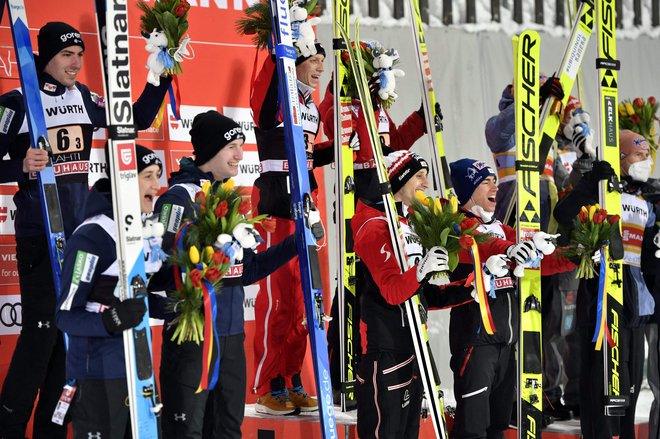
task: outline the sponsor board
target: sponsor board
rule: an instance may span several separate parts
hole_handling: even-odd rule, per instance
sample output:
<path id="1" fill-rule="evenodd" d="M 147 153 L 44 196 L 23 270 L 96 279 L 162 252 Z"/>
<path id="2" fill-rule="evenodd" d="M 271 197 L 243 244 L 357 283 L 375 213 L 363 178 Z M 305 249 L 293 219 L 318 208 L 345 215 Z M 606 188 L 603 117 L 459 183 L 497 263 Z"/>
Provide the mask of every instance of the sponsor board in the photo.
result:
<path id="1" fill-rule="evenodd" d="M 17 210 L 13 200 L 13 195 L 0 195 L 0 234 L 5 235 L 15 235 L 15 229 L 14 224 Z"/>
<path id="2" fill-rule="evenodd" d="M 22 309 L 20 299 L 20 295 L 0 295 L 0 335 L 17 335 L 20 333 L 22 326 Z"/>
<path id="3" fill-rule="evenodd" d="M 253 120 L 252 111 L 250 108 L 238 107 L 232 107 L 224 106 L 221 112 L 226 116 L 232 119 L 240 125 L 244 134 L 246 137 L 245 143 L 250 144 L 256 144 L 256 138 L 254 129 L 255 125 Z"/>
<path id="4" fill-rule="evenodd" d="M 4 286 L 15 285 L 19 285 L 19 279 L 15 252 L 16 248 L 14 244 L 2 244 L 0 247 L 0 285 Z"/>
<path id="5" fill-rule="evenodd" d="M 257 294 L 259 290 L 259 285 L 255 284 L 244 288 L 245 295 L 244 298 L 244 321 L 255 321 L 255 303 Z"/>

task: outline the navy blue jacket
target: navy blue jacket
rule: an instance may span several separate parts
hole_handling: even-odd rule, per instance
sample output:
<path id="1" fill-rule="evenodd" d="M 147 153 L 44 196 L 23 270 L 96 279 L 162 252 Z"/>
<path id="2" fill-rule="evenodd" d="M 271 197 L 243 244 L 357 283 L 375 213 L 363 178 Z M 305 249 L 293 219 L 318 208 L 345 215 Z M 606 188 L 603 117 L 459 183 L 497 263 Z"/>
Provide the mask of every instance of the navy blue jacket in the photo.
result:
<path id="1" fill-rule="evenodd" d="M 109 334 L 103 325 L 101 312 L 119 299 L 114 295 L 118 280 L 117 274 L 115 234 L 109 180 L 101 179 L 92 188 L 82 211 L 86 220 L 71 236 L 65 248 L 61 282 L 61 289 L 55 314 L 57 327 L 68 335 L 69 341 L 66 363 L 67 379 L 115 379 L 125 377 L 124 347 L 122 334 Z M 160 264 L 152 265 L 147 261 L 146 269 L 147 273 L 153 272 L 160 268 Z"/>
<path id="2" fill-rule="evenodd" d="M 294 236 L 292 235 L 281 243 L 270 248 L 265 252 L 257 254 L 248 249 L 244 249 L 244 258 L 242 262 L 242 275 L 237 277 L 224 277 L 221 283 L 221 289 L 216 292 L 218 299 L 218 314 L 216 322 L 217 329 L 220 336 L 236 335 L 244 333 L 244 291 L 243 286 L 250 285 L 267 276 L 297 255 L 297 250 Z M 205 173 L 195 166 L 190 158 L 182 158 L 180 165 L 180 171 L 172 174 L 169 183 L 170 188 L 156 201 L 155 214 L 160 216 L 160 222 L 165 225 L 165 234 L 163 238 L 163 250 L 168 254 L 172 254 L 175 235 L 184 219 L 192 214 L 192 201 L 195 193 L 199 191 L 204 181 L 215 181 L 211 173 Z M 172 267 L 164 267 L 153 278 L 150 284 L 151 291 L 175 291 Z M 168 314 L 166 320 L 174 319 L 174 314 Z M 163 338 L 169 340 L 168 335 Z M 165 330 L 167 334 L 167 324 Z"/>
<path id="3" fill-rule="evenodd" d="M 93 132 L 100 127 L 106 127 L 105 102 L 103 98 L 93 93 L 83 84 L 77 83 L 72 87 L 65 87 L 45 72 L 39 76 L 40 91 L 52 150 L 60 203 L 66 236 L 70 236 L 73 231 L 85 218 L 80 207 L 89 191 L 88 174 Z M 30 143 L 23 99 L 20 88 L 0 96 L 0 157 L 10 156 L 0 160 L 0 183 L 18 182 L 19 189 L 13 198 L 17 209 L 15 227 L 17 237 L 43 235 L 45 231 L 38 184 L 35 176 L 23 173 L 23 161 Z M 148 128 L 159 110 L 171 79 L 163 78 L 159 87 L 147 84 L 139 98 L 133 106 L 135 123 L 140 130 Z"/>

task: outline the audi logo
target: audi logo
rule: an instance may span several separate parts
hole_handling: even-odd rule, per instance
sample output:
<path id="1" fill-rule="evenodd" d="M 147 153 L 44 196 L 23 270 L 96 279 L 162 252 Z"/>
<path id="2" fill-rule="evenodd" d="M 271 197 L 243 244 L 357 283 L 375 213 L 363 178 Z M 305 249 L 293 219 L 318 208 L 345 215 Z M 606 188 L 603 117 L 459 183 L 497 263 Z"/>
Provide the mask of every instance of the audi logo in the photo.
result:
<path id="1" fill-rule="evenodd" d="M 0 308 L 0 323 L 7 327 L 22 326 L 22 310 L 20 301 L 15 303 L 4 303 Z"/>

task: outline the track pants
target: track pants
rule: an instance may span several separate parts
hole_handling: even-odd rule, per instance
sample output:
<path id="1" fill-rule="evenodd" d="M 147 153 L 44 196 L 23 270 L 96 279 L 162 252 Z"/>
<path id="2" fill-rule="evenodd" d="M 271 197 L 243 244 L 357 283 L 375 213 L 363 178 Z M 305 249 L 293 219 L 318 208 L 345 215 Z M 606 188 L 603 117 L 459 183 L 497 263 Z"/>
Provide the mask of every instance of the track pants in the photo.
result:
<path id="1" fill-rule="evenodd" d="M 78 385 L 71 409 L 74 439 L 127 439 L 132 437 L 131 433 L 129 409 L 127 404 L 128 392 L 126 379 L 115 379 L 111 380 L 78 380 Z"/>
<path id="2" fill-rule="evenodd" d="M 660 341 L 657 323 L 648 323 L 645 329 L 647 342 L 649 346 L 648 363 L 648 382 L 654 397 L 649 415 L 649 439 L 660 439 L 660 429 L 659 425 L 660 421 L 660 365 L 659 361 L 660 353 Z"/>

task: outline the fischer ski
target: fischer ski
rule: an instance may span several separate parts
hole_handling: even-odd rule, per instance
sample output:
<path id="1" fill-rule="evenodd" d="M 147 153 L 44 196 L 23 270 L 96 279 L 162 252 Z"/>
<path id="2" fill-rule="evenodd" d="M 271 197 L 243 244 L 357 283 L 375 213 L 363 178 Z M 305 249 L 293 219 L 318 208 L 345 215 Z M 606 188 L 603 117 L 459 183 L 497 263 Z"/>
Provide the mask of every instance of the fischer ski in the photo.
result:
<path id="1" fill-rule="evenodd" d="M 142 298 L 148 306 L 143 246 L 142 227 L 135 146 L 136 128 L 133 121 L 128 46 L 128 6 L 126 0 L 116 0 L 107 4 L 105 0 L 95 0 L 100 52 L 103 63 L 104 94 L 107 98 L 106 115 L 108 126 L 108 144 L 110 160 L 109 164 L 113 203 L 113 214 L 117 227 L 117 257 L 120 299 Z M 147 311 L 139 325 L 123 332 L 132 437 L 136 439 L 158 438 L 159 424 L 158 417 L 161 407 L 153 372 L 151 345 L 151 329 L 149 325 L 149 312 Z"/>
<path id="2" fill-rule="evenodd" d="M 531 239 L 534 234 L 540 231 L 540 211 L 539 128 L 539 67 L 540 39 L 536 31 L 525 31 L 519 36 L 513 37 L 514 59 L 514 81 L 516 141 L 517 222 L 516 229 L 518 243 Z M 541 295 L 540 267 L 537 263 L 535 267 L 524 266 L 524 276 L 518 278 L 518 289 L 520 313 L 520 332 L 518 346 L 518 438 L 536 437 L 541 434 L 542 418 L 542 348 Z"/>
<path id="3" fill-rule="evenodd" d="M 559 78 L 564 94 L 564 98 L 559 100 L 552 96 L 546 99 L 540 113 L 540 120 L 539 125 L 541 133 L 539 160 L 539 172 L 543 173 L 549 153 L 555 141 L 556 136 L 563 117 L 563 110 L 567 103 L 579 72 L 582 61 L 584 57 L 593 28 L 593 0 L 578 0 L 581 2 L 558 70 Z M 508 224 L 513 212 L 516 195 L 508 201 L 508 206 L 503 223 Z"/>
<path id="4" fill-rule="evenodd" d="M 327 439 L 337 437 L 337 428 L 334 413 L 333 399 L 328 357 L 321 275 L 316 244 L 307 220 L 310 210 L 314 208 L 309 182 L 307 166 L 305 142 L 301 122 L 301 113 L 299 108 L 295 62 L 298 54 L 293 46 L 289 0 L 270 0 L 273 28 L 273 35 L 278 77 L 279 78 L 278 95 L 281 104 L 288 162 L 289 166 L 293 218 L 294 216 L 302 285 L 315 377 L 320 420 L 323 437 Z"/>
<path id="5" fill-rule="evenodd" d="M 405 251 L 402 236 L 402 231 L 388 177 L 383 155 L 378 138 L 378 132 L 364 68 L 363 60 L 359 50 L 359 44 L 353 47 L 345 32 L 340 29 L 349 54 L 351 66 L 354 73 L 362 111 L 368 128 L 369 138 L 372 147 L 386 215 L 392 244 L 396 259 L 403 272 L 410 268 Z M 435 368 L 428 344 L 428 335 L 420 314 L 420 297 L 416 294 L 405 302 L 406 313 L 425 394 L 429 406 L 428 410 L 431 416 L 436 436 L 443 439 L 448 437 L 444 417 L 444 411 L 440 394 L 437 389 L 434 370 Z M 356 19 L 355 28 L 355 38 L 359 43 L 359 24 Z"/>
<path id="6" fill-rule="evenodd" d="M 48 242 L 52 273 L 56 297 L 60 292 L 61 270 L 65 240 L 65 236 L 54 167 L 52 161 L 52 152 L 49 138 L 52 134 L 57 142 L 56 132 L 49 133 L 46 124 L 40 94 L 40 89 L 29 32 L 24 2 L 23 0 L 7 0 L 11 28 L 25 108 L 31 147 L 42 149 L 48 152 L 49 158 L 45 168 L 36 175 L 39 184 L 44 223 Z"/>
<path id="7" fill-rule="evenodd" d="M 611 163 L 616 175 L 607 181 L 601 181 L 599 185 L 599 198 L 601 207 L 607 210 L 609 215 L 621 215 L 621 194 L 622 188 L 620 182 L 619 122 L 617 109 L 618 99 L 618 72 L 620 64 L 616 57 L 615 18 L 616 14 L 613 1 L 598 0 L 596 7 L 596 15 L 598 50 L 597 66 L 599 85 L 599 107 L 600 125 L 598 159 Z M 603 292 L 604 303 L 603 310 L 605 314 L 606 326 L 605 331 L 609 332 L 613 344 L 602 343 L 604 363 L 604 415 L 609 416 L 623 416 L 629 403 L 628 398 L 620 389 L 619 332 L 619 322 L 623 313 L 623 270 L 621 258 L 615 260 L 609 252 L 609 248 L 606 245 L 602 251 L 607 256 L 605 269 L 607 290 Z M 620 220 L 617 224 L 619 237 L 621 224 Z"/>
<path id="8" fill-rule="evenodd" d="M 407 0 L 408 9 L 416 55 L 421 90 L 422 102 L 424 110 L 426 130 L 430 148 L 430 160 L 433 173 L 434 188 L 443 197 L 450 198 L 454 196 L 450 173 L 446 159 L 442 134 L 443 129 L 441 108 L 436 99 L 432 78 L 424 30 L 419 5 L 419 0 Z M 434 130 L 429 129 L 434 126 Z"/>
<path id="9" fill-rule="evenodd" d="M 333 89 L 334 97 L 334 131 L 336 178 L 335 186 L 337 191 L 337 245 L 339 256 L 337 276 L 338 285 L 337 290 L 339 317 L 339 348 L 341 391 L 341 410 L 345 412 L 357 407 L 355 388 L 355 376 L 357 368 L 356 355 L 356 345 L 353 339 L 354 325 L 360 323 L 353 321 L 358 304 L 356 293 L 356 257 L 354 252 L 350 222 L 355 212 L 355 188 L 353 164 L 354 151 L 350 146 L 350 138 L 352 131 L 351 96 L 348 91 L 348 79 L 347 70 L 341 59 L 342 53 L 347 50 L 338 27 L 348 34 L 349 30 L 350 0 L 335 0 L 333 15 L 335 21 L 333 47 L 335 53 L 334 60 Z"/>

